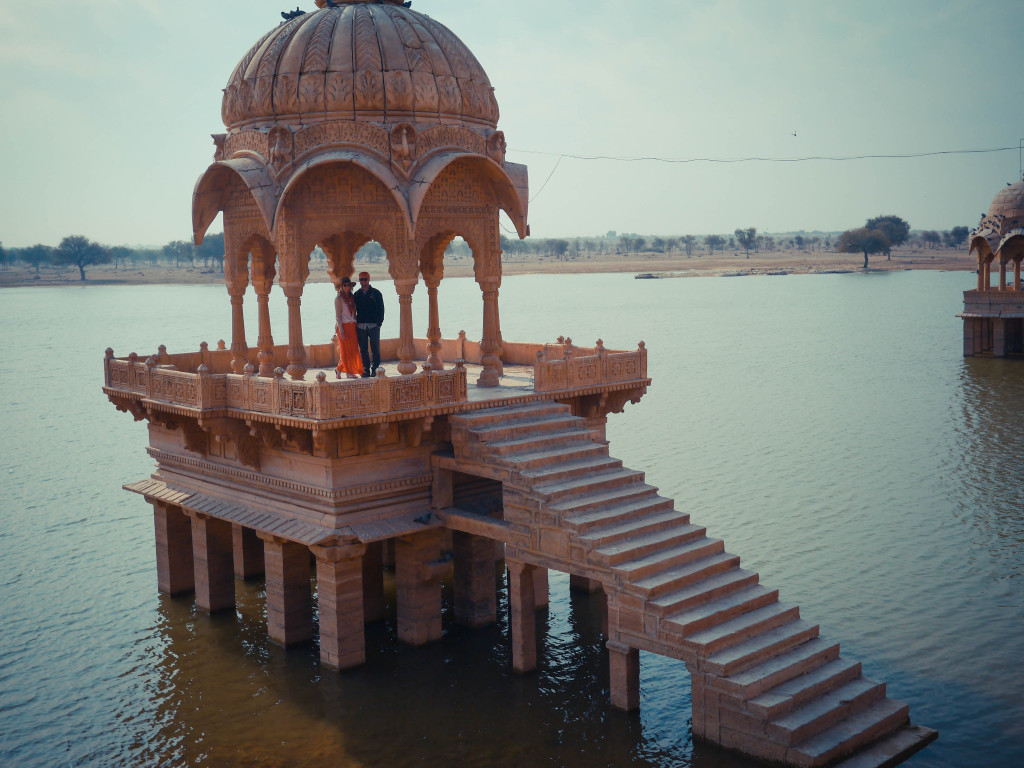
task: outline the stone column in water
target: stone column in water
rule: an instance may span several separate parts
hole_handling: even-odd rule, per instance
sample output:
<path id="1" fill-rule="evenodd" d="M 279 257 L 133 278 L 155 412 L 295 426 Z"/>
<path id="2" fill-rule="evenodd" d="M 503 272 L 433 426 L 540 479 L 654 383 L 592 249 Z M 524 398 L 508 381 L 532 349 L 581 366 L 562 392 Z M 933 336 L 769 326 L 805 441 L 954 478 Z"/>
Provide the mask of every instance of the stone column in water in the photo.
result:
<path id="1" fill-rule="evenodd" d="M 383 580 L 383 542 L 377 541 L 366 545 L 366 550 L 362 557 L 362 577 L 364 622 L 369 623 L 384 618 L 385 612 Z"/>
<path id="2" fill-rule="evenodd" d="M 448 563 L 439 563 L 441 530 L 431 529 L 422 533 L 400 537 L 395 540 L 395 545 L 398 633 L 399 639 L 413 645 L 421 645 L 440 638 L 442 633 L 441 577 L 448 567 Z"/>
<path id="3" fill-rule="evenodd" d="M 346 669 L 365 663 L 365 655 L 363 562 L 366 546 L 359 543 L 326 547 L 313 547 L 312 551 L 316 556 L 320 636 L 320 656 L 322 664 L 333 669 Z"/>
<path id="4" fill-rule="evenodd" d="M 238 524 L 232 524 L 234 573 L 237 579 L 251 579 L 264 574 L 264 550 L 263 543 L 254 530 Z"/>
<path id="5" fill-rule="evenodd" d="M 456 621 L 471 628 L 493 624 L 497 618 L 495 548 L 491 539 L 455 530 L 453 534 L 454 573 L 454 611 Z"/>
<path id="6" fill-rule="evenodd" d="M 516 672 L 523 673 L 535 670 L 537 662 L 536 634 L 535 573 L 536 567 L 513 559 L 506 559 L 509 576 L 510 621 L 512 638 L 513 668 Z"/>
<path id="7" fill-rule="evenodd" d="M 158 582 L 159 591 L 172 596 L 192 592 L 195 587 L 193 559 L 191 522 L 180 508 L 153 501 Z"/>
<path id="8" fill-rule="evenodd" d="M 210 613 L 234 608 L 235 603 L 232 534 L 229 522 L 197 513 L 192 516 L 192 537 L 196 602 L 200 608 Z"/>
<path id="9" fill-rule="evenodd" d="M 273 642 L 286 646 L 312 638 L 312 600 L 310 578 L 310 560 L 308 547 L 272 536 L 260 534 L 264 541 L 268 633 Z"/>

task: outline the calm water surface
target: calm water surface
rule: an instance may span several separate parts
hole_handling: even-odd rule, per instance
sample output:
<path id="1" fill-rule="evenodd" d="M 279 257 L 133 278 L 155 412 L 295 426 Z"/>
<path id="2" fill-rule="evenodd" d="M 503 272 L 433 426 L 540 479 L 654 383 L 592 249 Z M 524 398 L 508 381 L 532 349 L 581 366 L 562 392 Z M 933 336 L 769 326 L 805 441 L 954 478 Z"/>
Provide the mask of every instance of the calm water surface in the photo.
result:
<path id="1" fill-rule="evenodd" d="M 913 720 L 940 729 L 941 740 L 907 764 L 919 768 L 1024 765 L 1024 418 L 1024 361 L 964 360 L 960 354 L 959 292 L 974 285 L 970 273 L 923 273 L 647 280 L 612 275 L 509 277 L 501 290 L 503 333 L 508 340 L 545 341 L 563 335 L 620 349 L 646 340 L 653 386 L 642 402 L 610 420 L 611 452 L 647 477 L 775 587 L 874 677 L 888 681 L 890 696 L 911 702 Z M 368 628 L 369 663 L 343 675 L 321 672 L 313 644 L 285 651 L 267 642 L 262 584 L 240 584 L 237 614 L 211 618 L 157 592 L 149 505 L 119 487 L 151 473 L 145 428 L 111 406 L 100 393 L 102 350 L 150 352 L 163 342 L 173 353 L 230 336 L 229 308 L 224 287 L 90 287 L 0 291 L 0 387 L 4 400 L 0 464 L 0 766 L 57 766 L 686 766 L 740 768 L 748 763 L 691 741 L 688 676 L 683 663 L 642 654 L 642 713 L 624 716 L 607 705 L 607 672 L 595 605 L 568 592 L 567 578 L 553 574 L 551 610 L 541 617 L 540 669 L 525 678 L 511 674 L 507 623 L 471 632 L 447 622 L 443 641 L 419 650 L 397 643 L 393 618 Z M 480 292 L 472 280 L 447 280 L 441 287 L 442 330 L 480 337 Z M 327 342 L 333 323 L 330 287 L 307 287 L 303 310 L 307 342 Z M 279 293 L 271 301 L 278 340 L 286 339 L 285 303 Z M 397 300 L 385 284 L 389 305 L 388 336 L 397 331 Z M 416 293 L 417 329 L 426 328 L 425 294 Z"/>

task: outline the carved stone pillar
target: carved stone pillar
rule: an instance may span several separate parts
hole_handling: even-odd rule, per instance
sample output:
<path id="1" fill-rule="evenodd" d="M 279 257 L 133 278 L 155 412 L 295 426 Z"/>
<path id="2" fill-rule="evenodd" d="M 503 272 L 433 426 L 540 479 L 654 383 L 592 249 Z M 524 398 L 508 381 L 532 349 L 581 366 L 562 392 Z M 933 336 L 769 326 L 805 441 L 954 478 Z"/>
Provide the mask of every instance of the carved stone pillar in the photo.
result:
<path id="1" fill-rule="evenodd" d="M 378 541 L 368 544 L 362 558 L 362 577 L 364 622 L 369 623 L 384 618 L 385 612 L 383 572 L 383 542 Z"/>
<path id="2" fill-rule="evenodd" d="M 259 350 L 259 376 L 272 376 L 274 368 L 274 342 L 272 336 L 269 309 L 269 295 L 272 284 L 272 276 L 270 280 L 264 279 L 254 282 L 254 288 L 257 296 L 258 310 L 258 338 L 257 343 Z"/>
<path id="3" fill-rule="evenodd" d="M 415 280 L 405 279 L 395 280 L 395 288 L 399 295 L 400 313 L 400 334 L 398 351 L 399 359 L 398 371 L 402 376 L 416 372 L 413 322 L 412 315 L 412 297 L 416 284 Z"/>
<path id="4" fill-rule="evenodd" d="M 287 298 L 289 329 L 288 365 L 287 372 L 292 379 L 299 380 L 303 378 L 307 370 L 301 323 L 301 297 L 303 288 L 302 284 L 281 284 Z"/>
<path id="5" fill-rule="evenodd" d="M 548 569 L 540 567 L 536 567 L 534 571 L 534 589 L 535 607 L 539 610 L 548 606 L 550 598 L 549 575 Z"/>
<path id="6" fill-rule="evenodd" d="M 1021 257 L 1013 259 L 1014 267 L 1013 289 L 1019 293 L 1021 290 Z"/>
<path id="7" fill-rule="evenodd" d="M 260 535 L 264 540 L 268 633 L 273 642 L 285 646 L 308 640 L 312 637 L 312 600 L 310 578 L 310 561 L 309 550 L 306 546 L 274 537 Z"/>
<path id="8" fill-rule="evenodd" d="M 506 559 L 509 576 L 510 621 L 512 638 L 513 664 L 514 671 L 523 673 L 535 670 L 537 662 L 535 602 L 535 567 L 517 560 Z"/>
<path id="9" fill-rule="evenodd" d="M 498 289 L 496 280 L 487 280 L 480 283 L 483 293 L 483 330 L 481 342 L 482 359 L 481 361 L 483 369 L 476 384 L 481 387 L 492 387 L 498 385 L 501 373 L 501 368 L 499 339 L 500 331 L 498 324 Z"/>
<path id="10" fill-rule="evenodd" d="M 193 560 L 191 522 L 181 509 L 158 502 L 152 502 L 154 511 L 156 554 L 159 591 L 172 596 L 192 592 L 195 586 Z"/>
<path id="11" fill-rule="evenodd" d="M 981 291 L 985 289 L 984 281 L 986 273 L 985 266 L 985 262 L 980 252 L 978 256 L 977 281 L 977 290 Z"/>
<path id="12" fill-rule="evenodd" d="M 264 552 L 263 543 L 254 530 L 238 524 L 232 524 L 233 550 L 234 573 L 236 578 L 243 579 L 256 578 L 264 573 Z"/>
<path id="13" fill-rule="evenodd" d="M 363 558 L 366 546 L 359 544 L 327 547 L 312 547 L 316 557 L 320 637 L 320 656 L 322 664 L 333 669 L 346 669 L 365 663 Z"/>
<path id="14" fill-rule="evenodd" d="M 456 621 L 466 626 L 477 627 L 493 624 L 497 618 L 495 550 L 491 539 L 454 530 L 453 534 L 454 576 L 453 580 L 454 594 L 454 611 Z"/>
<path id="15" fill-rule="evenodd" d="M 1007 287 L 1007 266 L 1008 258 L 1005 254 L 1001 254 L 999 258 L 999 291 L 1005 291 Z"/>
<path id="16" fill-rule="evenodd" d="M 230 522 L 197 514 L 192 517 L 192 538 L 196 603 L 202 609 L 210 613 L 235 608 L 232 531 Z"/>
<path id="17" fill-rule="evenodd" d="M 235 373 L 241 373 L 247 363 L 248 348 L 246 343 L 243 312 L 244 286 L 239 290 L 233 286 L 229 288 L 232 313 L 232 339 L 231 350 L 232 354 L 231 367 Z"/>
<path id="18" fill-rule="evenodd" d="M 441 531 L 432 529 L 419 534 L 401 537 L 395 540 L 396 580 L 398 632 L 399 639 L 412 645 L 421 645 L 440 638 L 442 633 L 441 577 L 448 567 L 447 563 L 439 563 Z"/>
<path id="19" fill-rule="evenodd" d="M 427 347 L 428 351 L 427 362 L 432 372 L 443 370 L 444 366 L 440 355 L 442 334 L 439 324 L 439 314 L 437 302 L 437 294 L 438 282 L 427 281 L 429 311 L 427 335 L 428 343 Z"/>

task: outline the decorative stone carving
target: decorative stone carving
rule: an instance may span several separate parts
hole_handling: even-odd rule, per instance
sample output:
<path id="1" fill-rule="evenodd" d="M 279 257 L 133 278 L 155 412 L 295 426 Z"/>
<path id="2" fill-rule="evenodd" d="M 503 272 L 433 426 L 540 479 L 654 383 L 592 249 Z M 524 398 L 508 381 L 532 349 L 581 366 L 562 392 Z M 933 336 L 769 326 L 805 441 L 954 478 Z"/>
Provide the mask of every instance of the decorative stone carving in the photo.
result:
<path id="1" fill-rule="evenodd" d="M 276 126 L 268 133 L 269 157 L 270 165 L 276 173 L 280 173 L 283 167 L 291 163 L 293 151 L 293 136 L 290 130 L 280 126 Z"/>
<path id="2" fill-rule="evenodd" d="M 225 152 L 225 143 L 227 135 L 223 133 L 218 133 L 214 134 L 210 134 L 215 145 L 214 161 L 220 161 L 226 159 Z"/>
<path id="3" fill-rule="evenodd" d="M 489 158 L 499 165 L 504 165 L 506 149 L 506 141 L 503 131 L 496 131 L 487 138 L 487 154 Z"/>
<path id="4" fill-rule="evenodd" d="M 392 163 L 403 172 L 407 173 L 416 158 L 416 130 L 410 123 L 398 123 L 393 128 L 390 135 L 390 144 Z"/>

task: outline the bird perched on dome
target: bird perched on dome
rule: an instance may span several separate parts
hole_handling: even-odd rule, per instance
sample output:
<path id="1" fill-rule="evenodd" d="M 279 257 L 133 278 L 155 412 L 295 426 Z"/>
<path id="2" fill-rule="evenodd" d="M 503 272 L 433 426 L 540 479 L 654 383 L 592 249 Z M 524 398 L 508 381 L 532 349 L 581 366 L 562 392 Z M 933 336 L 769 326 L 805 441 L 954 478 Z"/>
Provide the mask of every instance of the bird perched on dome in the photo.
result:
<path id="1" fill-rule="evenodd" d="M 281 12 L 282 18 L 286 20 L 291 20 L 297 18 L 302 15 L 305 15 L 306 12 L 297 7 L 294 11 L 287 11 Z"/>

